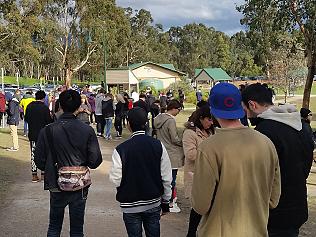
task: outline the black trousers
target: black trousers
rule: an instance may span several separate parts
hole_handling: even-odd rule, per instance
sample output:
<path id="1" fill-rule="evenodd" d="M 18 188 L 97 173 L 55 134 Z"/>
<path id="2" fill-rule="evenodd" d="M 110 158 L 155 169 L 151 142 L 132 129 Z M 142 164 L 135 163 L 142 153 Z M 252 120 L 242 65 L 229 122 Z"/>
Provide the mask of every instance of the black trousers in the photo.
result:
<path id="1" fill-rule="evenodd" d="M 120 135 L 121 137 L 123 128 L 122 125 L 122 116 L 117 116 L 115 117 L 114 126 L 118 134 L 119 135 Z"/>
<path id="2" fill-rule="evenodd" d="M 105 124 L 105 119 L 104 121 L 103 115 L 95 115 L 96 122 L 97 124 L 96 129 L 97 127 L 97 132 L 98 134 L 102 134 L 103 136 L 104 132 Z"/>

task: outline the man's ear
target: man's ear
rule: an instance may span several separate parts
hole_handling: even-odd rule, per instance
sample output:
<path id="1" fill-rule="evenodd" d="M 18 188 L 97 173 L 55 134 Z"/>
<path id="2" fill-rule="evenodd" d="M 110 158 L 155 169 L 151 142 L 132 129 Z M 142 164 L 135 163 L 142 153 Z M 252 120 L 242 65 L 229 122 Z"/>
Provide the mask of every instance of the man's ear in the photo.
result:
<path id="1" fill-rule="evenodd" d="M 252 111 L 256 110 L 257 106 L 256 102 L 250 100 L 249 102 L 248 100 L 248 106 L 251 111 Z"/>

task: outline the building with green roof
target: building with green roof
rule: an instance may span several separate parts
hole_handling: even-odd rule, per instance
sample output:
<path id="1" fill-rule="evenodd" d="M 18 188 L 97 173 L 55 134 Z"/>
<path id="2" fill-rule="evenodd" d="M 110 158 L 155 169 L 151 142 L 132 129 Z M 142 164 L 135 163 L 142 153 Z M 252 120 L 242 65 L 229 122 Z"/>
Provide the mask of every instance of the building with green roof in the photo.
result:
<path id="1" fill-rule="evenodd" d="M 232 80 L 232 78 L 221 68 L 205 68 L 201 69 L 195 69 L 195 77 L 194 77 L 196 84 L 203 84 L 207 83 L 213 86 L 214 85 L 218 82 L 227 82 Z"/>
<path id="2" fill-rule="evenodd" d="M 171 84 L 181 80 L 181 77 L 185 76 L 186 74 L 176 69 L 173 64 L 161 64 L 150 62 L 142 62 L 138 63 L 132 64 L 127 67 L 115 68 L 107 70 L 107 84 L 110 86 L 108 87 L 115 86 L 124 90 L 132 91 L 130 90 L 139 90 L 140 87 L 146 87 L 151 86 L 158 90 L 163 90 L 169 87 Z"/>

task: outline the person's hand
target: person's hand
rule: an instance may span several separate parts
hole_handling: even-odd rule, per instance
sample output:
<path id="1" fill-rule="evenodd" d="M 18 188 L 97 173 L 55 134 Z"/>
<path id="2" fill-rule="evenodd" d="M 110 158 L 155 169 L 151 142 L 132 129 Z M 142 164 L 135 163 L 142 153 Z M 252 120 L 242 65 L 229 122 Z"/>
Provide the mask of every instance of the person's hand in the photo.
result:
<path id="1" fill-rule="evenodd" d="M 170 212 L 169 207 L 169 202 L 167 202 L 163 200 L 162 199 L 161 206 L 161 216 L 163 216 L 169 213 Z"/>

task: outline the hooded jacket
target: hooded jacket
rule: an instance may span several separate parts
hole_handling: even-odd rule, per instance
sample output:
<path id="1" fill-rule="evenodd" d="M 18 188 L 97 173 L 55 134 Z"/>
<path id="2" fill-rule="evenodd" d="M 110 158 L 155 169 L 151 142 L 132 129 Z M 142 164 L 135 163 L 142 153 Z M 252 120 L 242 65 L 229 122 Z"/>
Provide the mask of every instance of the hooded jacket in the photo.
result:
<path id="1" fill-rule="evenodd" d="M 206 133 L 202 133 L 204 132 L 189 122 L 188 121 L 185 125 L 185 130 L 183 134 L 183 139 L 182 139 L 185 158 L 184 169 L 184 182 L 185 194 L 185 198 L 190 198 L 191 196 L 191 192 L 193 180 L 193 176 L 196 158 L 197 156 L 198 147 L 201 143 L 203 141 L 208 137 Z"/>
<path id="2" fill-rule="evenodd" d="M 306 222 L 308 218 L 307 191 L 306 182 L 311 168 L 313 157 L 313 143 L 309 136 L 302 128 L 300 114 L 293 105 L 284 105 L 282 106 L 273 106 L 258 116 L 257 125 L 255 129 L 270 138 L 277 150 L 279 160 L 281 176 L 281 195 L 279 203 L 276 209 L 270 210 L 268 228 L 273 229 L 277 229 L 300 228 L 302 224 Z"/>
<path id="3" fill-rule="evenodd" d="M 102 114 L 104 118 L 113 118 L 114 116 L 115 106 L 112 98 L 108 96 L 106 96 L 102 102 Z"/>
<path id="4" fill-rule="evenodd" d="M 9 101 L 8 106 L 7 113 L 8 115 L 7 120 L 7 124 L 10 125 L 14 125 L 18 126 L 19 124 L 19 114 L 20 116 L 19 107 L 19 101 L 15 97 Z"/>
<path id="5" fill-rule="evenodd" d="M 162 142 L 166 149 L 170 159 L 171 163 L 172 169 L 176 169 L 181 168 L 184 164 L 184 155 L 182 145 L 182 141 L 179 136 L 178 133 L 176 126 L 176 122 L 173 116 L 169 114 L 165 113 L 163 113 L 155 117 L 154 122 L 154 126 L 157 130 L 157 139 L 158 139 Z"/>
<path id="6" fill-rule="evenodd" d="M 96 95 L 95 102 L 95 114 L 98 115 L 102 115 L 102 102 L 104 99 L 104 94 L 99 93 Z"/>

